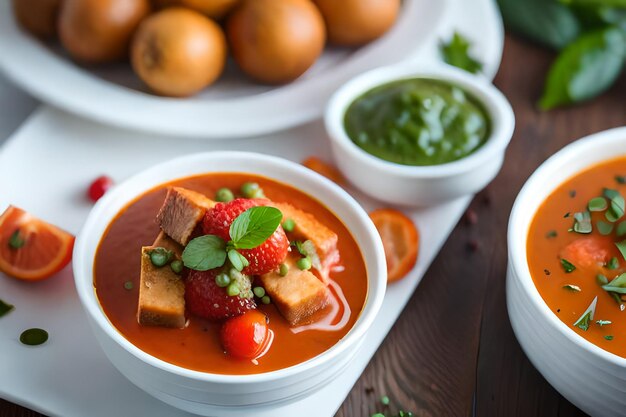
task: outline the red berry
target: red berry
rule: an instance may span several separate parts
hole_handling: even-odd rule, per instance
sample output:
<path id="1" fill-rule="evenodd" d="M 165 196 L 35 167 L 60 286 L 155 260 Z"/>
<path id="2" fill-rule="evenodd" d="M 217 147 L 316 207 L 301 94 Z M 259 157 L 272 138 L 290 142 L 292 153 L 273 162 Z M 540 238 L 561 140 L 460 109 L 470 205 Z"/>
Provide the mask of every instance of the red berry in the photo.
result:
<path id="1" fill-rule="evenodd" d="M 257 310 L 251 310 L 242 315 L 230 319 L 223 324 L 220 335 L 223 347 L 228 354 L 236 358 L 243 359 L 253 359 L 259 356 L 266 346 L 269 333 L 265 314 Z"/>
<path id="2" fill-rule="evenodd" d="M 186 306 L 193 314 L 206 319 L 214 321 L 218 321 L 237 316 L 256 308 L 256 304 L 253 297 L 248 298 L 244 298 L 240 296 L 229 296 L 226 291 L 226 288 L 220 288 L 216 283 L 215 278 L 217 274 L 221 272 L 218 268 L 207 271 L 198 271 L 190 270 L 185 282 L 185 294 Z"/>
<path id="3" fill-rule="evenodd" d="M 114 184 L 113 180 L 107 176 L 100 176 L 94 180 L 91 184 L 88 189 L 88 198 L 94 202 L 98 201 Z"/>
<path id="4" fill-rule="evenodd" d="M 285 233 L 280 225 L 275 232 L 262 244 L 253 249 L 243 249 L 237 250 L 249 261 L 249 266 L 243 269 L 243 273 L 249 275 L 259 275 L 267 273 L 277 269 L 286 257 L 289 249 L 289 242 Z M 269 201 L 261 199 L 236 199 L 227 203 L 218 203 L 211 209 L 207 211 L 203 224 L 203 230 L 205 234 L 217 235 L 226 241 L 230 240 L 229 230 L 232 222 L 243 212 L 252 207 L 266 205 Z"/>

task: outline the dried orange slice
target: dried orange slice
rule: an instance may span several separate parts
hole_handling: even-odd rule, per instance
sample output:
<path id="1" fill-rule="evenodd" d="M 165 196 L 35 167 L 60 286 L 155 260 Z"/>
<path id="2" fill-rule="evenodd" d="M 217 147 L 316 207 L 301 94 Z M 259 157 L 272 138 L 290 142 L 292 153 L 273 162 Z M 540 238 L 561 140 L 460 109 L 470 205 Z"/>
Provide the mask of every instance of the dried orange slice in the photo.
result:
<path id="1" fill-rule="evenodd" d="M 302 165 L 303 165 L 319 174 L 324 176 L 339 185 L 344 185 L 344 179 L 340 172 L 332 165 L 324 161 L 317 157 L 312 156 L 302 161 Z"/>
<path id="2" fill-rule="evenodd" d="M 26 280 L 39 280 L 47 278 L 56 273 L 68 264 L 71 259 L 74 240 L 74 236 L 48 223 L 33 216 L 21 209 L 14 206 L 10 206 L 0 217 L 0 271 L 15 278 Z"/>
<path id="3" fill-rule="evenodd" d="M 413 268 L 416 262 L 419 248 L 419 234 L 412 220 L 400 211 L 389 209 L 378 209 L 369 214 L 380 235 L 383 243 L 387 264 L 388 282 L 393 282 L 401 279 Z"/>

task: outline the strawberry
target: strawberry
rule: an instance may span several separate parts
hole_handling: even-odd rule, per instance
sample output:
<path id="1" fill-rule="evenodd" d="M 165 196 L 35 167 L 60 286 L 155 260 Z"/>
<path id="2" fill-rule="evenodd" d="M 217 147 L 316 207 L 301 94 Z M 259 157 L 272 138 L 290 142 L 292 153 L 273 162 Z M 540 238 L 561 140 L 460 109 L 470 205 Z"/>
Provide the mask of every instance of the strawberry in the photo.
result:
<path id="1" fill-rule="evenodd" d="M 200 271 L 190 270 L 185 282 L 185 298 L 187 308 L 194 314 L 200 317 L 214 321 L 219 321 L 240 315 L 249 310 L 256 309 L 256 304 L 249 289 L 241 294 L 249 295 L 248 299 L 240 295 L 234 296 L 227 295 L 226 288 L 221 288 L 216 284 L 215 277 L 222 272 L 219 268 L 207 271 Z M 249 278 L 245 277 L 249 282 Z"/>
<path id="2" fill-rule="evenodd" d="M 253 249 L 241 249 L 237 251 L 248 260 L 249 265 L 241 271 L 248 275 L 259 275 L 267 273 L 277 269 L 286 257 L 289 249 L 289 242 L 285 233 L 280 225 L 276 230 L 265 242 Z M 230 202 L 224 203 L 218 203 L 211 209 L 207 211 L 203 223 L 203 230 L 205 234 L 210 234 L 218 236 L 226 241 L 230 240 L 229 228 L 232 223 L 239 215 L 251 207 L 267 205 L 268 200 L 260 199 L 235 199 Z"/>

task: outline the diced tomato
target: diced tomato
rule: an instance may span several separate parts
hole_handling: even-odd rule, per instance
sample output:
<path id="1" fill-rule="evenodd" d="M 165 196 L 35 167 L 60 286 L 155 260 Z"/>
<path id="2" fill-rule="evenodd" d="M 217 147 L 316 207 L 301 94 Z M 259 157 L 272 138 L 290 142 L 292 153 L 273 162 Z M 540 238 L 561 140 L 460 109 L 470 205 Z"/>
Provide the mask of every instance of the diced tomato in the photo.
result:
<path id="1" fill-rule="evenodd" d="M 597 236 L 587 236 L 575 240 L 563 248 L 559 253 L 559 257 L 568 261 L 578 268 L 584 268 L 599 267 L 609 262 L 612 257 L 617 255 L 614 243 L 610 238 Z"/>
<path id="2" fill-rule="evenodd" d="M 269 331 L 265 314 L 257 310 L 251 310 L 241 315 L 230 319 L 223 324 L 221 331 L 221 339 L 223 347 L 228 354 L 236 358 L 243 359 L 254 359 L 260 355 L 268 342 Z"/>

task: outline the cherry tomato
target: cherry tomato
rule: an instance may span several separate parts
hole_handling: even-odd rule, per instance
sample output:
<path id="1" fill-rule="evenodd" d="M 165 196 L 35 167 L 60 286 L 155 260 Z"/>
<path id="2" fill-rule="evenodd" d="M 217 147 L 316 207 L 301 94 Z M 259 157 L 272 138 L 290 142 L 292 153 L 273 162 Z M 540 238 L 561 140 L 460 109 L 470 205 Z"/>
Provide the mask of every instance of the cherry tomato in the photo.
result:
<path id="1" fill-rule="evenodd" d="M 98 201 L 113 185 L 114 183 L 110 177 L 104 175 L 97 178 L 93 181 L 89 187 L 87 195 L 90 200 L 94 202 Z"/>
<path id="2" fill-rule="evenodd" d="M 236 358 L 243 359 L 255 359 L 263 350 L 267 342 L 269 332 L 265 314 L 257 310 L 250 310 L 242 315 L 227 320 L 222 326 L 220 335 L 223 347 L 228 354 Z"/>

